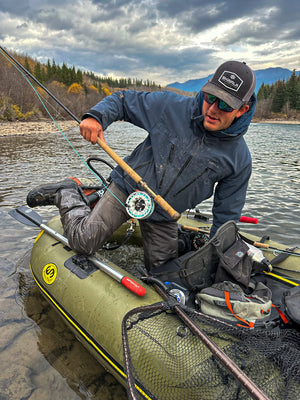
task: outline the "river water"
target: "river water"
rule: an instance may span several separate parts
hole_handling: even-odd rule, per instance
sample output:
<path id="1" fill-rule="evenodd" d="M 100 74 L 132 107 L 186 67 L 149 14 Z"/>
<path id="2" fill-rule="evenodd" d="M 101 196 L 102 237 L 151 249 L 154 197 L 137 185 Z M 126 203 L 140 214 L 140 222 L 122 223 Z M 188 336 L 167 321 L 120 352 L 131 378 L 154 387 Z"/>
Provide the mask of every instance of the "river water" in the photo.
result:
<path id="1" fill-rule="evenodd" d="M 35 285 L 28 268 L 31 247 L 38 232 L 33 228 L 22 225 L 10 217 L 8 213 L 12 208 L 25 204 L 27 192 L 33 187 L 42 183 L 60 180 L 68 176 L 83 176 L 94 177 L 59 132 L 50 134 L 34 134 L 0 137 L 0 162 L 1 166 L 0 189 L 0 364 L 0 400 L 9 400 L 87 399 L 122 400 L 128 398 L 122 386 L 95 361 L 76 339 L 40 294 Z M 260 235 L 269 235 L 273 240 L 281 242 L 289 246 L 300 246 L 300 125 L 266 124 L 252 124 L 246 136 L 247 141 L 253 157 L 253 171 L 243 215 L 253 216 L 259 219 L 258 225 L 240 225 L 243 230 Z M 109 127 L 106 137 L 108 144 L 121 156 L 128 154 L 145 137 L 145 132 L 126 123 L 115 123 Z M 91 156 L 100 156 L 109 160 L 100 148 L 84 141 L 78 133 L 78 127 L 64 133 L 84 160 Z M 43 217 L 45 221 L 56 214 L 55 206 L 36 209 Z M 201 212 L 210 213 L 212 204 L 210 199 L 201 205 Z"/>

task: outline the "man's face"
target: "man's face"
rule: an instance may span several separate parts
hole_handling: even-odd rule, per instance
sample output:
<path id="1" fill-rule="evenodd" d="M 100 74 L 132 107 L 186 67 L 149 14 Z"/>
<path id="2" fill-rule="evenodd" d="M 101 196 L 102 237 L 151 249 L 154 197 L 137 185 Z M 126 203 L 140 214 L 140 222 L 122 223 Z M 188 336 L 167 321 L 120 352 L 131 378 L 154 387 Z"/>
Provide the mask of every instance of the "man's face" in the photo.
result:
<path id="1" fill-rule="evenodd" d="M 227 112 L 223 111 L 218 108 L 218 101 L 216 101 L 212 104 L 210 104 L 204 100 L 202 108 L 202 113 L 204 117 L 203 124 L 205 129 L 209 131 L 217 131 L 224 130 L 230 126 L 233 122 L 235 118 L 239 118 L 243 114 L 249 110 L 249 105 L 244 106 L 240 109 L 234 110 L 231 112 Z"/>

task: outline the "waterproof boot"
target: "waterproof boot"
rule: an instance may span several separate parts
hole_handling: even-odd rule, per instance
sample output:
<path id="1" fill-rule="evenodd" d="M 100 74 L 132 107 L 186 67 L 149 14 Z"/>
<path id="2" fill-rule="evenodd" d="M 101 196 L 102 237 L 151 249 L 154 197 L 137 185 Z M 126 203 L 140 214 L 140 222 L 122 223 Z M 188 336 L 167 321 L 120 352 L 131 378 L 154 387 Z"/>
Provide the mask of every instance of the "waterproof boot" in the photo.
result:
<path id="1" fill-rule="evenodd" d="M 27 196 L 27 203 L 29 207 L 55 205 L 55 201 L 56 195 L 59 190 L 66 189 L 73 189 L 78 190 L 78 183 L 81 183 L 77 180 L 70 179 L 68 178 L 63 181 L 55 183 L 38 186 L 30 191 Z"/>

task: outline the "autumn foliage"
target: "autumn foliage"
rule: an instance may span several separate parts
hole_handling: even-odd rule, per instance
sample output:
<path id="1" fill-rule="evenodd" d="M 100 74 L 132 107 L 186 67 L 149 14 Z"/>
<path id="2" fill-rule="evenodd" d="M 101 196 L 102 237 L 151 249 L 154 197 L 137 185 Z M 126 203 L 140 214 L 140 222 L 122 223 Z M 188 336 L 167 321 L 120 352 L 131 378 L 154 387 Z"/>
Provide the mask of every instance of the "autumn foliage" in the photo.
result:
<path id="1" fill-rule="evenodd" d="M 68 93 L 83 94 L 84 92 L 84 90 L 82 86 L 78 83 L 74 83 L 70 85 L 68 89 Z"/>
<path id="2" fill-rule="evenodd" d="M 132 79 L 114 79 L 107 77 L 101 77 L 89 72 L 84 72 L 74 67 L 68 67 L 64 62 L 62 66 L 57 65 L 54 60 L 43 64 L 27 56 L 24 56 L 11 52 L 14 58 L 18 60 L 34 77 L 80 119 L 84 112 L 89 109 L 103 98 L 120 89 L 126 89 L 145 90 L 152 91 L 161 89 L 153 82 L 147 81 L 145 82 Z M 68 118 L 68 114 L 59 107 L 53 99 L 38 85 L 32 81 L 30 86 L 25 80 L 23 75 L 0 54 L 0 120 L 14 121 L 17 120 L 35 120 L 49 116 L 40 100 L 42 100 L 54 117 L 58 119 Z M 35 87 L 35 92 L 32 88 L 31 85 Z"/>

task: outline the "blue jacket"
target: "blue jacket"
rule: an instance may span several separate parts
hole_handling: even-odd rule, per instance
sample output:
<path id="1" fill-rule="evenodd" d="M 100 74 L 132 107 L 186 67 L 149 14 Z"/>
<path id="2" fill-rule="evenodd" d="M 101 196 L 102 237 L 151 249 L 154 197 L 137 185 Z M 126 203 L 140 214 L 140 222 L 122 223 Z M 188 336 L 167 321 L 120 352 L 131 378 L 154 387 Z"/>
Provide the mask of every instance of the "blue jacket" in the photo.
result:
<path id="1" fill-rule="evenodd" d="M 223 131 L 212 132 L 204 129 L 202 112 L 203 95 L 200 91 L 196 98 L 181 96 L 171 92 L 155 92 L 151 93 L 128 91 L 120 91 L 102 100 L 82 117 L 92 116 L 100 122 L 104 131 L 113 121 L 124 120 L 146 130 L 148 135 L 125 160 L 142 178 L 155 193 L 161 195 L 174 209 L 180 213 L 189 208 L 193 208 L 214 193 L 212 236 L 220 225 L 229 220 L 234 220 L 238 222 L 244 204 L 248 182 L 251 174 L 251 155 L 243 137 L 246 132 L 251 121 L 255 109 L 256 99 L 254 95 L 249 111 L 234 121 L 230 127 Z M 113 180 L 122 191 L 128 194 L 132 193 L 134 189 L 142 189 L 118 166 L 111 174 Z M 160 206 L 156 205 L 155 210 L 148 220 L 152 222 L 160 222 L 172 219 Z"/>

